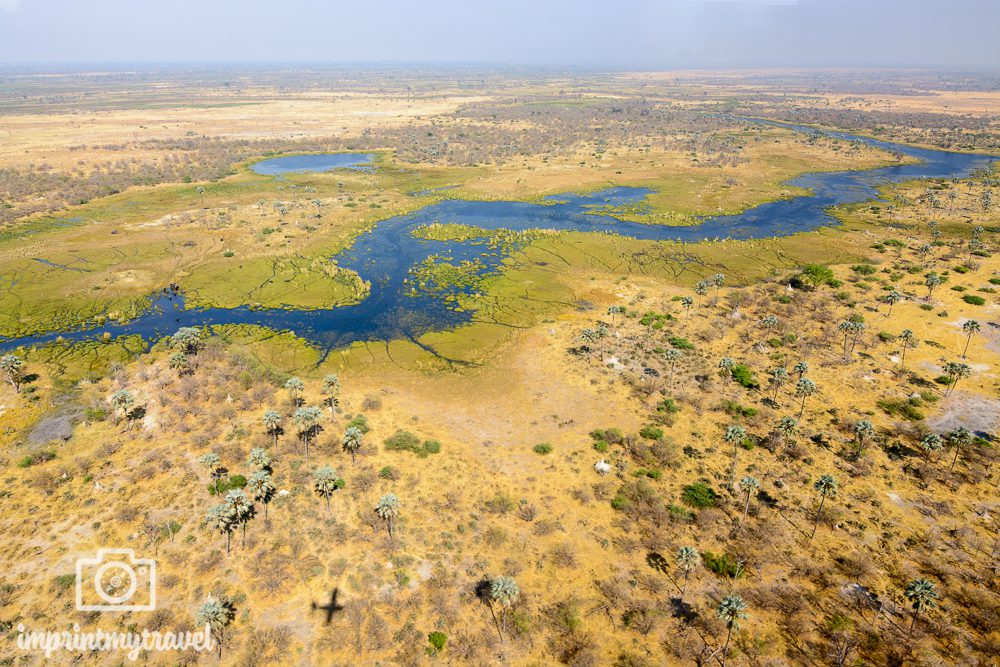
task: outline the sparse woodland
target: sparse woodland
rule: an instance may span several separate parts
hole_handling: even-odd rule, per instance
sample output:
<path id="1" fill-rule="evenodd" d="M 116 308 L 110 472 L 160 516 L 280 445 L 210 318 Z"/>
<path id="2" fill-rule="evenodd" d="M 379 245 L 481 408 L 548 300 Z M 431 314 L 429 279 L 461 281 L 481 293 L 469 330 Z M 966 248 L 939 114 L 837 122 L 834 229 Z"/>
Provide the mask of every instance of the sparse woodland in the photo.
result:
<path id="1" fill-rule="evenodd" d="M 764 278 L 742 279 L 722 252 L 685 268 L 683 280 L 551 259 L 576 282 L 574 298 L 544 320 L 521 324 L 482 362 L 441 370 L 361 344 L 303 364 L 293 334 L 265 332 L 248 341 L 220 328 L 183 327 L 146 347 L 129 338 L 0 354 L 1 508 L 0 636 L 16 638 L 18 626 L 188 629 L 208 624 L 220 642 L 218 654 L 144 655 L 144 664 L 321 665 L 748 665 L 994 665 L 1000 657 L 1000 319 L 998 315 L 1000 194 L 995 170 L 957 181 L 920 181 L 888 187 L 882 200 L 841 208 L 845 262 L 803 262 L 788 252 Z M 464 93 L 495 89 L 498 99 L 472 102 L 432 118 L 301 140 L 190 137 L 142 142 L 147 161 L 127 157 L 139 144 L 105 147 L 123 158 L 62 170 L 34 164 L 0 169 L 5 224 L 138 185 L 220 179 L 239 162 L 274 152 L 392 148 L 399 159 L 429 167 L 509 166 L 523 157 L 562 158 L 584 153 L 642 154 L 652 148 L 693 155 L 690 170 L 717 174 L 754 165 L 731 117 L 716 116 L 722 79 L 703 84 L 582 79 L 572 96 L 617 89 L 620 98 L 566 104 L 559 84 L 543 96 L 520 93 L 524 80 L 468 80 Z M 996 117 L 808 108 L 776 97 L 781 86 L 805 96 L 816 82 L 775 76 L 729 111 L 862 130 L 895 140 L 975 150 L 997 149 Z M 113 545 L 158 559 L 158 610 L 102 615 L 75 610 L 73 565 L 80 552 Z M 342 78 L 343 91 L 418 97 L 437 85 L 415 76 L 404 89 L 396 79 Z M 883 82 L 831 75 L 822 93 L 851 96 L 900 94 Z M 74 91 L 59 89 L 31 100 L 0 99 L 3 114 L 73 103 Z M 42 664 L 18 654 L 9 642 L 0 648 L 0 664 Z M 288 88 L 304 95 L 329 82 L 303 76 Z M 79 653 L 76 662 L 118 664 L 108 656 Z M 310 202 L 292 197 L 294 214 L 313 215 Z M 265 201 L 253 218 L 276 214 Z"/>

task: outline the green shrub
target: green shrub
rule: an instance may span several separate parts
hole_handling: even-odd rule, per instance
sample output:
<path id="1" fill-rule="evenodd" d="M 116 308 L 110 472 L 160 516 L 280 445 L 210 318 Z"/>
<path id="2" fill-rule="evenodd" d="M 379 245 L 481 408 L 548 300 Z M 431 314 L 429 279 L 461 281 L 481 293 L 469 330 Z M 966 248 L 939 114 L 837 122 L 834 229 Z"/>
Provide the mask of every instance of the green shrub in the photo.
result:
<path id="1" fill-rule="evenodd" d="M 658 469 L 654 469 L 638 468 L 633 474 L 637 477 L 647 477 L 651 479 L 658 480 L 662 477 L 662 472 Z"/>
<path id="2" fill-rule="evenodd" d="M 553 448 L 551 444 L 545 443 L 540 443 L 533 446 L 533 451 L 537 454 L 546 455 L 552 452 Z"/>
<path id="3" fill-rule="evenodd" d="M 996 285 L 1000 285 L 1000 278 L 994 277 L 989 279 L 989 283 Z"/>
<path id="4" fill-rule="evenodd" d="M 207 487 L 210 495 L 223 495 L 230 490 L 237 489 L 241 489 L 246 486 L 247 480 L 245 476 L 240 474 L 234 474 L 225 479 L 218 482 L 218 489 L 214 482 L 209 483 Z"/>
<path id="5" fill-rule="evenodd" d="M 674 336 L 670 336 L 668 339 L 672 346 L 679 350 L 692 350 L 696 347 L 689 341 L 685 337 Z"/>
<path id="6" fill-rule="evenodd" d="M 628 499 L 623 495 L 619 493 L 612 499 L 611 503 L 611 507 L 616 510 L 622 510 L 626 508 L 629 504 Z"/>
<path id="7" fill-rule="evenodd" d="M 17 466 L 20 468 L 27 468 L 38 464 L 47 462 L 55 459 L 57 455 L 54 450 L 49 449 L 47 450 L 41 450 L 25 456 L 17 462 Z"/>
<path id="8" fill-rule="evenodd" d="M 980 306 L 985 305 L 986 302 L 984 298 L 977 295 L 968 295 L 963 295 L 962 300 L 971 305 L 975 305 Z"/>
<path id="9" fill-rule="evenodd" d="M 54 577 L 54 583 L 57 589 L 62 592 L 74 587 L 76 582 L 76 575 L 75 574 L 65 574 Z"/>
<path id="10" fill-rule="evenodd" d="M 702 509 L 716 506 L 718 504 L 719 496 L 709 485 L 703 482 L 697 482 L 683 487 L 681 498 L 683 503 L 691 507 Z"/>
<path id="11" fill-rule="evenodd" d="M 347 423 L 346 427 L 356 427 L 363 433 L 367 433 L 370 431 L 370 427 L 365 416 L 362 414 L 358 414 Z"/>
<path id="12" fill-rule="evenodd" d="M 430 644 L 429 652 L 434 655 L 443 650 L 446 644 L 447 638 L 444 632 L 436 631 L 430 633 L 428 636 L 428 640 Z"/>
<path id="13" fill-rule="evenodd" d="M 653 440 L 657 440 L 663 437 L 664 433 L 663 429 L 653 425 L 646 425 L 640 430 L 639 435 L 646 439 Z"/>
<path id="14" fill-rule="evenodd" d="M 876 402 L 878 406 L 885 412 L 891 416 L 898 416 L 911 421 L 919 421 L 924 419 L 924 414 L 917 409 L 920 403 L 920 399 L 903 400 L 895 401 L 887 399 L 883 399 Z"/>
<path id="15" fill-rule="evenodd" d="M 695 515 L 693 511 L 679 505 L 671 504 L 666 508 L 672 520 L 683 522 L 690 522 L 695 519 Z"/>
<path id="16" fill-rule="evenodd" d="M 602 453 L 606 453 L 609 448 L 608 442 L 601 440 L 596 440 L 593 444 L 593 448 L 598 452 Z"/>
<path id="17" fill-rule="evenodd" d="M 434 440 L 426 440 L 423 445 L 424 451 L 428 454 L 436 454 L 440 452 L 441 448 L 441 442 Z"/>
<path id="18" fill-rule="evenodd" d="M 737 402 L 732 400 L 726 399 L 719 404 L 719 408 L 732 416 L 745 417 L 752 417 L 757 415 L 758 411 L 756 408 L 743 406 Z"/>
<path id="19" fill-rule="evenodd" d="M 861 275 L 872 275 L 876 273 L 877 269 L 876 267 L 870 264 L 859 264 L 851 267 L 852 271 Z"/>
<path id="20" fill-rule="evenodd" d="M 679 412 L 680 408 L 672 398 L 665 398 L 657 404 L 656 408 L 657 412 L 669 414 L 675 414 Z"/>
<path id="21" fill-rule="evenodd" d="M 382 479 L 393 481 L 397 480 L 399 477 L 398 471 L 394 467 L 386 465 L 379 472 L 379 477 Z"/>
<path id="22" fill-rule="evenodd" d="M 750 368 L 744 364 L 737 364 L 732 367 L 731 372 L 733 379 L 739 384 L 745 388 L 750 389 L 755 389 L 759 387 Z"/>
<path id="23" fill-rule="evenodd" d="M 398 430 L 396 433 L 384 440 L 385 449 L 388 451 L 408 451 L 419 454 L 423 451 L 422 444 L 420 438 L 414 434 L 403 430 Z"/>
<path id="24" fill-rule="evenodd" d="M 702 552 L 702 559 L 707 569 L 716 574 L 728 578 L 739 578 L 743 573 L 742 569 L 736 560 L 725 554 L 717 555 L 709 551 Z"/>
<path id="25" fill-rule="evenodd" d="M 107 417 L 107 412 L 105 408 L 100 406 L 86 408 L 84 415 L 86 421 L 92 423 L 105 421 Z"/>

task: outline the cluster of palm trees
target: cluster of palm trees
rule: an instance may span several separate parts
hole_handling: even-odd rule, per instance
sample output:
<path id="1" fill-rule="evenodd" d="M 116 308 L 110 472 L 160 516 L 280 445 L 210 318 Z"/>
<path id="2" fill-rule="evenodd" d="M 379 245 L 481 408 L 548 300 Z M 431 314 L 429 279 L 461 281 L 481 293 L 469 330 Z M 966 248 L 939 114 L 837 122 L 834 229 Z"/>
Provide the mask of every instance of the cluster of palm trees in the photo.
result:
<path id="1" fill-rule="evenodd" d="M 264 448 L 252 448 L 246 463 L 251 471 L 244 488 L 227 489 L 222 502 L 210 509 L 207 515 L 208 524 L 225 536 L 227 553 L 231 551 L 232 534 L 241 529 L 244 545 L 247 525 L 256 515 L 256 503 L 260 503 L 267 519 L 269 504 L 278 493 L 273 474 L 273 459 Z M 296 407 L 291 416 L 307 459 L 309 443 L 318 431 L 323 412 L 318 406 L 301 406 L 301 395 L 306 385 L 298 378 L 291 378 L 285 384 Z M 328 514 L 331 510 L 331 497 L 345 486 L 345 481 L 331 465 L 322 465 L 313 471 L 313 491 L 325 501 Z M 386 525 L 390 540 L 394 537 L 396 521 L 399 515 L 399 500 L 393 493 L 381 497 L 373 509 L 376 514 Z M 208 470 L 217 496 L 222 489 L 222 482 L 229 476 L 216 452 L 208 452 L 199 458 L 199 463 Z M 278 447 L 284 417 L 277 410 L 269 409 L 264 412 L 262 422 L 266 433 Z M 343 449 L 352 455 L 352 461 L 363 446 L 364 432 L 359 426 L 351 425 L 344 430 Z M 323 393 L 332 418 L 339 403 L 338 397 L 340 385 L 337 375 L 327 375 L 323 381 Z"/>

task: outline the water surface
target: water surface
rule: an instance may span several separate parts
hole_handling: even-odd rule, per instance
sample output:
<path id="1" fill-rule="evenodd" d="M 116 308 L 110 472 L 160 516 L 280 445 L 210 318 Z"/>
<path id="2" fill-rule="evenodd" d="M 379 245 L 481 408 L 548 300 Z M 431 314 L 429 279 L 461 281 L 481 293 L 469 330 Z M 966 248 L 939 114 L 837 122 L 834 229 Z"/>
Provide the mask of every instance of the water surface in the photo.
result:
<path id="1" fill-rule="evenodd" d="M 325 154 L 296 155 L 267 159 L 253 164 L 251 168 L 256 173 L 263 175 L 281 175 L 289 173 L 324 172 L 340 168 L 357 169 L 365 169 L 371 166 L 373 159 L 373 155 L 369 153 L 331 153 Z"/>

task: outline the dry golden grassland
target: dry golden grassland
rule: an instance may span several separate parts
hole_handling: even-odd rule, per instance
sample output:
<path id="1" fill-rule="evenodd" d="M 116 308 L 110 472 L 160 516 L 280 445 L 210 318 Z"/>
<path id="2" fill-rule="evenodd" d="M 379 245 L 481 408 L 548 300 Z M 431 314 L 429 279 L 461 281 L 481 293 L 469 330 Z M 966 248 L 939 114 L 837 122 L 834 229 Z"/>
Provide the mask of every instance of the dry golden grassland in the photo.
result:
<path id="1" fill-rule="evenodd" d="M 843 225 L 778 239 L 672 244 L 579 233 L 538 234 L 458 304 L 474 314 L 470 325 L 408 341 L 361 343 L 327 354 L 294 335 L 253 327 L 216 327 L 203 333 L 196 349 L 133 337 L 23 350 L 25 383 L 0 387 L 1 507 L 0 658 L 11 664 L 42 664 L 15 651 L 16 628 L 188 629 L 208 595 L 231 600 L 236 613 L 223 632 L 222 655 L 149 655 L 146 664 L 321 665 L 399 664 L 620 665 L 720 664 L 728 630 L 716 611 L 724 597 L 738 594 L 748 606 L 727 647 L 726 665 L 990 664 L 1000 652 L 996 433 L 1000 411 L 997 205 L 982 207 L 983 180 L 906 183 L 884 190 L 885 201 L 835 210 Z M 437 200 L 407 196 L 412 190 L 460 184 L 450 197 L 533 200 L 545 194 L 622 184 L 651 186 L 659 223 L 744 206 L 788 194 L 780 182 L 801 171 L 879 165 L 887 156 L 826 141 L 810 143 L 784 130 L 732 128 L 750 162 L 703 169 L 679 152 L 629 153 L 622 147 L 545 160 L 530 156 L 478 167 L 400 163 L 388 149 L 374 174 L 340 172 L 269 180 L 245 170 L 213 183 L 165 184 L 101 198 L 66 212 L 85 222 L 0 239 L 2 334 L 128 315 L 153 290 L 177 281 L 194 304 L 323 307 L 363 298 L 366 288 L 322 262 L 377 221 Z M 158 562 L 158 611 L 90 615 L 74 609 L 74 560 L 105 546 L 129 547 Z M 354 96 L 275 102 L 274 116 L 307 132 L 361 131 L 360 111 L 378 109 L 377 122 L 418 124 L 463 102 L 450 94 L 422 102 Z M 267 449 L 277 494 L 228 542 L 206 517 L 220 499 L 202 455 L 218 455 L 227 487 L 252 474 L 251 449 Z M 218 124 L 213 133 L 265 132 L 272 121 L 249 107 L 155 110 L 156 119 Z M 54 119 L 38 116 L 36 145 L 56 163 L 68 140 Z M 918 577 L 934 583 L 939 602 L 915 618 L 903 590 Z M 521 595 L 508 607 L 481 593 L 496 576 L 514 577 Z M 330 464 L 345 484 L 326 502 L 315 491 L 315 471 Z M 322 411 L 307 451 L 293 417 L 300 404 Z M 833 279 L 815 287 L 790 280 L 809 263 L 830 265 Z M 393 532 L 373 508 L 389 492 L 400 499 Z M 115 130 L 117 113 L 139 124 L 153 111 L 109 111 L 94 135 Z M 699 560 L 686 578 L 674 562 L 680 546 L 696 548 Z M 795 392 L 799 361 L 818 390 L 803 401 Z M 941 382 L 949 362 L 969 365 L 952 391 Z M 351 423 L 365 431 L 356 457 L 342 446 Z M 746 386 L 719 370 L 723 356 L 746 368 Z M 823 474 L 835 477 L 839 488 L 823 501 L 814 486 Z M 927 453 L 919 446 L 928 432 L 945 435 L 944 448 Z M 963 425 L 977 434 L 958 449 L 946 438 Z M 780 435 L 775 424 L 802 411 L 794 433 Z M 110 401 L 121 390 L 135 399 L 128 415 Z M 778 387 L 767 384 L 773 368 L 786 368 L 792 378 Z M 335 372 L 341 385 L 332 406 L 323 379 Z M 864 322 L 845 351 L 843 321 Z M 118 664 L 120 656 L 82 655 L 84 664 Z M 748 495 L 732 483 L 746 476 L 761 487 Z M 277 411 L 283 429 L 268 431 L 265 411 Z M 869 420 L 874 431 L 859 442 L 855 426 Z M 918 345 L 902 350 L 900 334 L 909 329 Z M 929 294 L 925 277 L 933 271 L 944 281 Z M 746 430 L 736 442 L 723 438 L 733 424 Z M 90 271 L 55 270 L 34 257 Z M 881 300 L 894 289 L 902 296 L 891 308 Z M 304 381 L 301 393 L 285 388 L 292 376 Z M 447 637 L 443 650 L 430 644 L 434 631 Z M 724 284 L 695 290 L 718 273 Z"/>

